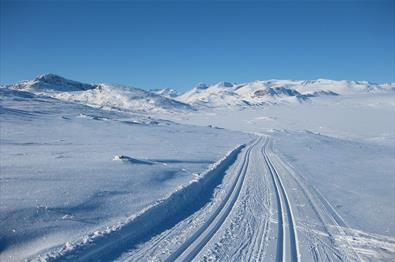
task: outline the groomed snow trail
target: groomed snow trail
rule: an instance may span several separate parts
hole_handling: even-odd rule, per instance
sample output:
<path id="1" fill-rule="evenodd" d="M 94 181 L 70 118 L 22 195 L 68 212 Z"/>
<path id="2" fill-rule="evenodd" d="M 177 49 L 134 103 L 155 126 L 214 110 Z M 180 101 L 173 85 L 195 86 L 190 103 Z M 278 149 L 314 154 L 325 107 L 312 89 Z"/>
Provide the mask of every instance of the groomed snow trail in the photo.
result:
<path id="1" fill-rule="evenodd" d="M 262 152 L 274 185 L 275 194 L 277 199 L 279 233 L 278 237 L 277 252 L 277 261 L 299 261 L 299 247 L 297 234 L 294 215 L 293 214 L 289 198 L 282 181 L 276 169 L 269 158 L 266 152 L 269 141 L 267 139 Z M 287 248 L 287 242 L 290 247 L 291 248 Z M 288 227 L 285 225 L 288 224 Z"/>
<path id="2" fill-rule="evenodd" d="M 273 152 L 273 140 L 269 137 L 258 137 L 242 150 L 233 165 L 229 166 L 220 185 L 214 193 L 210 201 L 202 208 L 172 228 L 163 232 L 149 241 L 125 253 L 117 259 L 121 261 L 139 261 L 143 260 L 156 261 L 293 261 L 357 261 L 361 259 L 347 240 L 351 237 L 351 231 L 344 222 L 338 223 L 341 219 L 327 201 L 313 188 L 309 185 Z"/>
<path id="3" fill-rule="evenodd" d="M 185 261 L 189 261 L 193 259 L 200 251 L 210 240 L 222 225 L 234 206 L 235 203 L 240 194 L 241 189 L 244 182 L 245 176 L 248 168 L 250 155 L 253 148 L 260 140 L 251 145 L 246 151 L 241 168 L 237 174 L 234 182 L 227 194 L 220 204 L 218 208 L 214 210 L 214 211 L 206 222 L 185 242 L 174 252 L 170 255 L 166 261 L 172 261 L 176 260 Z"/>
<path id="4" fill-rule="evenodd" d="M 350 261 L 361 261 L 360 257 L 348 240 L 353 238 L 352 231 L 325 198 L 273 152 L 273 142 L 271 138 L 259 136 L 248 144 L 237 148 L 233 151 L 199 180 L 161 202 L 161 206 L 154 206 L 152 211 L 148 210 L 125 226 L 115 229 L 102 237 L 91 239 L 87 246 L 77 246 L 66 252 L 53 256 L 54 260 L 98 261 L 102 260 L 137 261 Z M 177 200 L 183 206 L 177 208 Z"/>

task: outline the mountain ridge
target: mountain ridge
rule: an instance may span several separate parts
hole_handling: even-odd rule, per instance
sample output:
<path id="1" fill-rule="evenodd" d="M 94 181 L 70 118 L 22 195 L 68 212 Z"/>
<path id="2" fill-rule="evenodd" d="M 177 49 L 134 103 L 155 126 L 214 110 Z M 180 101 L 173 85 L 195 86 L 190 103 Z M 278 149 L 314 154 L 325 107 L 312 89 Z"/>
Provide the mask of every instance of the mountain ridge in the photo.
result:
<path id="1" fill-rule="evenodd" d="M 318 79 L 314 80 L 279 80 L 275 79 L 265 80 L 258 80 L 241 84 L 224 81 L 209 85 L 204 83 L 200 83 L 180 95 L 177 90 L 169 88 L 150 90 L 146 90 L 128 86 L 115 84 L 87 84 L 67 79 L 55 74 L 43 74 L 32 80 L 21 81 L 8 87 L 35 93 L 48 95 L 59 99 L 77 102 L 99 107 L 123 109 L 135 111 L 165 111 L 192 110 L 202 107 L 235 107 L 258 106 L 274 104 L 302 103 L 311 101 L 314 97 L 348 95 L 363 93 L 371 93 L 395 90 L 395 83 L 376 84 L 365 81 Z"/>
<path id="2" fill-rule="evenodd" d="M 32 80 L 24 80 L 12 85 L 6 86 L 12 89 L 27 91 L 35 94 L 46 95 L 65 101 L 76 102 L 86 104 L 92 106 L 110 109 L 118 109 L 134 111 L 173 111 L 192 110 L 191 106 L 180 101 L 175 100 L 171 98 L 156 94 L 152 92 L 137 88 L 123 85 L 99 83 L 100 84 L 87 84 L 67 79 L 55 74 L 45 74 L 39 76 Z"/>

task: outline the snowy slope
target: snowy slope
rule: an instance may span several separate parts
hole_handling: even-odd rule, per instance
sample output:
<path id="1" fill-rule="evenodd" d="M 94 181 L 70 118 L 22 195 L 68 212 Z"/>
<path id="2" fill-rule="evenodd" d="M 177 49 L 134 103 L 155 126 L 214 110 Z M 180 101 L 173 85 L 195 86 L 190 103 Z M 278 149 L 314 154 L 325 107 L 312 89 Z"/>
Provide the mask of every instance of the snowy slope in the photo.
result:
<path id="1" fill-rule="evenodd" d="M 247 105 L 238 94 L 234 92 L 234 85 L 226 82 L 222 82 L 217 84 L 208 86 L 205 84 L 201 83 L 192 89 L 177 97 L 176 99 L 183 102 L 190 104 L 197 105 L 201 105 L 209 107 L 233 106 L 240 105 Z"/>
<path id="2" fill-rule="evenodd" d="M 192 110 L 192 107 L 184 103 L 159 95 L 140 89 L 118 85 L 100 84 L 94 89 L 78 92 L 67 92 L 55 94 L 54 96 L 59 99 L 69 101 L 78 101 L 78 102 L 94 106 L 124 110 L 139 111 L 169 111 Z"/>
<path id="3" fill-rule="evenodd" d="M 103 84 L 99 84 L 91 85 L 69 80 L 53 74 L 48 74 L 37 77 L 33 80 L 23 81 L 9 87 L 13 89 L 26 91 L 38 94 L 41 94 L 57 98 L 62 100 L 78 102 L 89 105 L 99 107 L 104 107 L 108 109 L 117 109 L 135 111 L 163 111 L 186 110 L 191 110 L 191 106 L 164 96 L 133 87 L 119 85 Z"/>
<path id="4" fill-rule="evenodd" d="M 392 261 L 395 256 L 393 158 L 395 93 L 393 84 L 377 85 L 365 82 L 320 80 L 312 81 L 272 80 L 238 84 L 223 82 L 209 86 L 202 84 L 180 96 L 185 104 L 165 97 L 165 91 L 160 94 L 123 86 L 101 84 L 87 85 L 50 75 L 0 89 L 0 139 L 0 260 L 77 261 L 117 260 L 122 261 L 341 261 Z"/>
<path id="5" fill-rule="evenodd" d="M 223 157 L 229 150 L 249 139 L 248 135 L 242 133 L 204 127 L 187 126 L 152 118 L 145 114 L 104 110 L 15 89 L 0 88 L 0 171 L 0 261 L 22 261 L 30 256 L 89 234 L 126 221 L 157 201 L 175 191 L 179 186 L 187 184 L 212 163 Z"/>
<path id="6" fill-rule="evenodd" d="M 284 80 L 274 80 L 256 81 L 243 84 L 235 84 L 223 82 L 212 85 L 201 84 L 187 92 L 177 97 L 178 100 L 189 104 L 210 107 L 254 106 L 272 104 L 279 104 L 300 103 L 311 100 L 310 98 L 321 96 L 331 96 L 390 91 L 395 89 L 395 83 L 381 85 L 369 83 L 364 81 L 339 81 L 319 79 L 310 81 Z"/>
<path id="7" fill-rule="evenodd" d="M 24 90 L 34 92 L 56 91 L 63 92 L 83 91 L 93 89 L 97 87 L 95 85 L 85 84 L 75 81 L 66 79 L 57 75 L 53 74 L 46 74 L 39 76 L 32 80 L 27 80 L 19 82 L 11 87 L 20 90 Z"/>
<path id="8" fill-rule="evenodd" d="M 352 95 L 364 93 L 374 93 L 386 92 L 395 90 L 395 83 L 375 84 L 364 81 L 338 81 L 322 79 L 314 80 L 271 80 L 257 81 L 241 84 L 222 82 L 212 85 L 200 84 L 179 96 L 177 91 L 169 88 L 149 91 L 127 86 L 107 84 L 85 84 L 63 78 L 53 74 L 38 76 L 35 80 L 22 81 L 10 87 L 12 88 L 55 97 L 67 101 L 75 101 L 93 106 L 134 111 L 143 111 L 160 112 L 186 110 L 191 110 L 196 107 L 206 107 L 210 108 L 221 107 L 243 107 L 279 104 L 295 104 L 312 101 L 315 97 L 345 95 Z"/>
<path id="9" fill-rule="evenodd" d="M 163 89 L 159 89 L 149 90 L 153 93 L 166 97 L 173 98 L 179 95 L 177 90 L 169 88 L 165 88 Z"/>
<path id="10" fill-rule="evenodd" d="M 83 237 L 76 241 L 70 242 L 39 257 L 50 261 L 77 260 L 93 261 L 97 260 L 140 261 L 318 261 L 375 261 L 390 260 L 394 253 L 395 238 L 383 235 L 367 233 L 349 225 L 337 211 L 338 207 L 330 204 L 327 197 L 322 194 L 299 173 L 275 153 L 273 139 L 259 136 L 244 145 L 236 148 L 210 169 L 192 182 L 124 223 Z"/>

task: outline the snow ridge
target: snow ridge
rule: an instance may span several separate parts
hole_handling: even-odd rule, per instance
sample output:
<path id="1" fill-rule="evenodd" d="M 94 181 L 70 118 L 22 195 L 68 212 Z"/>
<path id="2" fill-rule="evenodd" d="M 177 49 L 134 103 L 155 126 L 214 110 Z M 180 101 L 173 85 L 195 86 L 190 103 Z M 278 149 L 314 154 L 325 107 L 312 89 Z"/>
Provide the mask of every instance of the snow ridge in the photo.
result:
<path id="1" fill-rule="evenodd" d="M 123 251 L 169 228 L 202 207 L 206 202 L 210 200 L 211 194 L 210 194 L 221 181 L 228 167 L 233 164 L 241 151 L 246 145 L 244 144 L 238 146 L 226 154 L 226 156 L 210 166 L 208 170 L 193 180 L 187 185 L 181 187 L 167 197 L 156 202 L 128 220 L 92 233 L 81 238 L 71 243 L 67 242 L 56 250 L 52 250 L 45 254 L 42 254 L 31 260 L 42 261 L 57 261 L 72 260 L 77 258 L 80 260 L 94 260 L 98 259 L 107 260 L 113 260 Z"/>

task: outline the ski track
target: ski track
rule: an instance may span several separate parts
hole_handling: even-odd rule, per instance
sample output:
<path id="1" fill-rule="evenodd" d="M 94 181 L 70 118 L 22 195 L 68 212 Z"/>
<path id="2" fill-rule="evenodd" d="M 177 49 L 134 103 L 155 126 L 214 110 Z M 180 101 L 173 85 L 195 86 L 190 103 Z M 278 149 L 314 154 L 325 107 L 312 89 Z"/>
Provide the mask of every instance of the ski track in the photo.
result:
<path id="1" fill-rule="evenodd" d="M 328 228 L 327 223 L 322 216 L 322 210 L 321 213 L 315 202 L 313 198 L 306 188 L 298 178 L 294 174 L 276 155 L 272 154 L 273 162 L 277 162 L 279 166 L 285 169 L 289 175 L 287 181 L 288 182 L 293 181 L 301 194 L 304 204 L 306 204 L 308 208 L 312 210 L 313 215 L 315 216 L 317 220 L 315 224 L 311 223 L 303 225 L 298 225 L 298 230 L 306 232 L 307 240 L 310 245 L 309 249 L 312 258 L 316 261 L 321 261 L 325 260 L 329 261 L 336 260 L 344 260 L 345 256 L 342 255 L 338 250 L 333 236 Z M 324 233 L 328 235 L 328 239 L 322 240 L 312 229 L 313 227 L 319 225 L 326 232 Z M 271 142 L 270 150 L 273 151 L 273 145 Z M 329 244 L 324 240 L 328 240 L 330 242 Z M 307 208 L 304 209 L 305 213 Z"/>
<path id="2" fill-rule="evenodd" d="M 258 136 L 255 140 L 234 150 L 200 180 L 194 184 L 198 191 L 186 187 L 181 197 L 187 206 L 188 201 L 192 202 L 206 194 L 202 203 L 186 213 L 180 208 L 165 212 L 166 219 L 177 218 L 174 223 L 162 228 L 157 226 L 161 221 L 144 224 L 141 232 L 131 223 L 97 240 L 93 239 L 88 247 L 78 247 L 70 252 L 47 257 L 43 260 L 58 260 L 97 261 L 108 258 L 124 261 L 212 261 L 355 261 L 362 260 L 350 241 L 353 236 L 353 232 L 325 197 L 310 185 L 273 151 L 273 140 L 269 137 Z M 143 238 L 137 243 L 122 243 L 133 238 L 134 231 L 140 235 L 149 234 L 149 237 Z M 166 200 L 162 203 L 170 203 L 169 208 L 175 207 L 174 197 L 170 196 L 170 201 Z M 158 227 L 156 231 L 149 229 L 151 225 Z M 148 209 L 144 219 L 150 219 Z M 208 186 L 211 190 L 201 191 Z M 184 215 L 176 214 L 183 211 Z"/>
<path id="3" fill-rule="evenodd" d="M 126 251 L 133 248 L 155 236 L 175 226 L 178 222 L 182 221 L 202 208 L 210 199 L 212 192 L 221 182 L 224 173 L 236 160 L 240 152 L 246 145 L 242 145 L 237 147 L 226 156 L 215 164 L 204 174 L 186 186 L 181 188 L 169 196 L 169 197 L 159 201 L 136 216 L 121 224 L 106 228 L 102 231 L 98 231 L 83 237 L 73 243 L 67 243 L 63 246 L 40 255 L 34 260 L 61 261 L 104 261 L 113 260 L 120 256 Z"/>
<path id="4" fill-rule="evenodd" d="M 295 222 L 295 220 L 287 192 L 284 187 L 283 183 L 276 169 L 269 158 L 266 152 L 268 145 L 272 141 L 267 139 L 264 146 L 262 151 L 272 179 L 275 189 L 275 193 L 277 197 L 279 220 L 279 233 L 277 247 L 277 261 L 299 261 L 299 246 Z M 288 238 L 290 247 L 287 254 L 287 236 Z M 286 226 L 286 218 L 287 216 L 288 226 Z"/>
<path id="5" fill-rule="evenodd" d="M 328 261 L 336 260 L 345 261 L 360 261 L 362 260 L 352 246 L 348 241 L 341 243 L 342 245 L 346 245 L 345 249 L 343 248 L 335 241 L 336 235 L 347 236 L 350 234 L 345 231 L 352 231 L 327 200 L 312 186 L 306 186 L 300 177 L 295 174 L 293 170 L 281 161 L 277 155 L 273 155 L 275 160 L 280 164 L 289 175 L 289 181 L 292 180 L 297 186 L 302 193 L 305 202 L 312 209 L 315 216 L 317 217 L 319 225 L 323 228 L 324 233 L 328 235 L 328 237 L 322 240 L 317 233 L 316 235 L 312 229 L 313 225 L 307 223 L 304 227 L 308 233 L 308 241 L 311 242 L 312 249 L 314 253 L 312 257 L 317 257 L 318 262 L 322 260 L 324 255 Z M 332 227 L 336 227 L 336 231 L 334 233 Z M 273 151 L 273 144 L 271 144 L 271 151 Z"/>
<path id="6" fill-rule="evenodd" d="M 220 227 L 223 223 L 230 212 L 238 197 L 240 193 L 247 169 L 248 169 L 249 159 L 252 148 L 261 140 L 259 139 L 252 145 L 248 148 L 245 156 L 243 160 L 242 168 L 239 174 L 237 179 L 234 184 L 227 196 L 220 206 L 213 214 L 203 226 L 197 231 L 182 245 L 173 253 L 169 257 L 166 261 L 168 262 L 173 261 L 189 261 L 193 259 L 208 242 Z"/>

